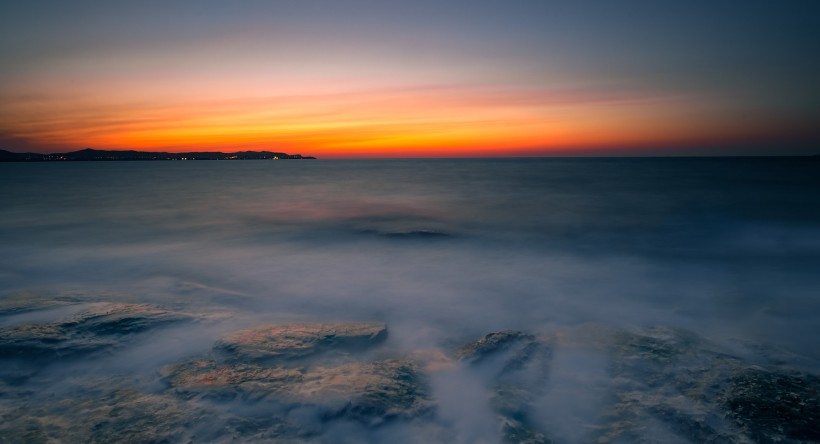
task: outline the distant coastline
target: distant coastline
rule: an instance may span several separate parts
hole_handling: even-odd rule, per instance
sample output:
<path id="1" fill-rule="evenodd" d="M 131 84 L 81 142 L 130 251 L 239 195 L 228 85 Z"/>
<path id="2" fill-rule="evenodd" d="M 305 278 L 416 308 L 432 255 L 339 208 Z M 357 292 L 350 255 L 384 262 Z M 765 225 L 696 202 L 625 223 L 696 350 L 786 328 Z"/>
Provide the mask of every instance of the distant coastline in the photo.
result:
<path id="1" fill-rule="evenodd" d="M 152 161 L 175 160 L 266 160 L 303 159 L 317 159 L 312 156 L 303 156 L 299 154 L 289 154 L 280 152 L 262 151 L 243 151 L 227 153 L 219 152 L 183 152 L 179 153 L 161 152 L 149 152 L 129 150 L 97 150 L 88 148 L 82 150 L 64 153 L 52 153 L 48 154 L 32 153 L 17 153 L 4 150 L 0 150 L 0 162 L 36 162 L 59 161 Z"/>

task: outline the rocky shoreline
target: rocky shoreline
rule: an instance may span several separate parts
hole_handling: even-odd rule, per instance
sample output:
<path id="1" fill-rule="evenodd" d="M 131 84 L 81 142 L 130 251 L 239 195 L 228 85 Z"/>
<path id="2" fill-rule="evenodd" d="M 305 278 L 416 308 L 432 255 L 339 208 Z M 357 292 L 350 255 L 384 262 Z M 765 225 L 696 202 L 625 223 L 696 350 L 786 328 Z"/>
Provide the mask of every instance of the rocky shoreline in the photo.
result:
<path id="1" fill-rule="evenodd" d="M 208 322 L 207 317 L 147 304 L 100 302 L 81 306 L 79 312 L 53 322 L 2 325 L 0 333 L 0 442 L 224 442 L 247 441 L 305 442 L 353 442 L 362 437 L 374 442 L 399 433 L 408 442 L 466 442 L 451 405 L 459 400 L 442 398 L 441 385 L 469 379 L 478 396 L 459 393 L 466 399 L 478 399 L 495 423 L 483 425 L 497 435 L 486 437 L 486 442 L 541 443 L 573 441 L 548 418 L 568 415 L 544 400 L 560 398 L 562 354 L 580 351 L 602 357 L 604 384 L 591 379 L 587 389 L 599 390 L 597 413 L 574 420 L 586 442 L 772 442 L 791 443 L 820 442 L 820 377 L 763 355 L 752 358 L 732 353 L 691 332 L 664 326 L 630 331 L 590 325 L 562 334 L 510 330 L 496 331 L 459 346 L 396 355 L 387 344 L 388 326 L 379 322 L 298 323 L 256 325 L 224 334 L 207 352 L 155 369 L 154 385 L 140 385 L 125 376 L 99 375 L 71 381 L 48 380 L 56 367 L 88 362 L 130 346 L 148 331 L 161 332 L 163 328 Z M 5 316 L 20 310 L 6 307 Z M 47 300 L 42 307 L 53 307 L 56 302 Z"/>

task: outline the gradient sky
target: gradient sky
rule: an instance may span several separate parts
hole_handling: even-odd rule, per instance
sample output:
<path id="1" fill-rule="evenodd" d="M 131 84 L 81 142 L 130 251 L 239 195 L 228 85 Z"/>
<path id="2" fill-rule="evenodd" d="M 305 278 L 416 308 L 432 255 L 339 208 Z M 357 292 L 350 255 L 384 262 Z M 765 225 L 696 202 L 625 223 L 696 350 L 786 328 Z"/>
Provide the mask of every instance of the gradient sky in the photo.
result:
<path id="1" fill-rule="evenodd" d="M 565 154 L 803 154 L 820 153 L 820 1 L 550 1 L 546 0 L 378 1 L 46 1 L 0 1 L 0 148 L 16 151 L 57 152 L 84 148 L 182 151 L 266 149 L 328 157 L 453 156 L 513 156 Z"/>

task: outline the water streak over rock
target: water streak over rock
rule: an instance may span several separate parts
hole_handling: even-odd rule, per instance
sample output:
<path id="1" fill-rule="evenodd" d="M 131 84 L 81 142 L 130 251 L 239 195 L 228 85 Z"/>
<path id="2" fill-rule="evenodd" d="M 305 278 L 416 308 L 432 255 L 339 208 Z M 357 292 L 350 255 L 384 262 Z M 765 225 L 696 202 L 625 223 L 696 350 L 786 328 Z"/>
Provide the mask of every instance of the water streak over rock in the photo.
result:
<path id="1" fill-rule="evenodd" d="M 85 353 L 120 344 L 125 337 L 162 325 L 189 319 L 193 317 L 151 305 L 141 304 L 107 303 L 97 303 L 81 313 L 61 321 L 46 323 L 17 325 L 0 329 L 0 357 L 35 356 L 41 355 L 62 357 Z"/>

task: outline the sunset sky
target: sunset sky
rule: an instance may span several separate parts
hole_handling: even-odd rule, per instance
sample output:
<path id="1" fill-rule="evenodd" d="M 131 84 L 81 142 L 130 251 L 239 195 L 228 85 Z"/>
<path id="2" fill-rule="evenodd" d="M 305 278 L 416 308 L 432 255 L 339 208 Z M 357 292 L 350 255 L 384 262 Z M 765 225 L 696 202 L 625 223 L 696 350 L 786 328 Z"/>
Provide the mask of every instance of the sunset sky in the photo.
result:
<path id="1" fill-rule="evenodd" d="M 0 2 L 0 150 L 58 152 L 84 148 L 180 151 L 274 150 L 323 157 L 512 156 L 566 155 L 795 154 L 820 153 L 820 1 L 552 1 L 544 0 L 398 1 L 384 0 L 202 1 L 34 1 Z"/>

